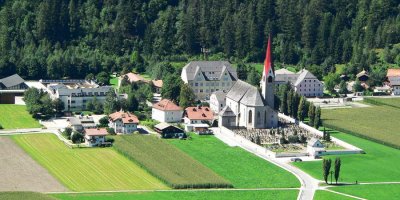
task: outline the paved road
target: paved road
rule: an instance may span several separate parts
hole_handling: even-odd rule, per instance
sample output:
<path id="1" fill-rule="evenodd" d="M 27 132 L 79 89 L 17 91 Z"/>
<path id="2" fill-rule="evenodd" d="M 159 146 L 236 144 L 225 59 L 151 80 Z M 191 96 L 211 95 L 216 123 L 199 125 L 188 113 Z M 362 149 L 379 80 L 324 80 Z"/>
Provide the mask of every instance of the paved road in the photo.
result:
<path id="1" fill-rule="evenodd" d="M 248 145 L 248 143 L 243 143 L 236 138 L 228 135 L 222 134 L 218 128 L 213 129 L 215 136 L 227 144 L 231 146 L 238 146 L 253 154 L 258 156 L 284 169 L 292 173 L 300 180 L 301 184 L 300 192 L 298 198 L 300 200 L 312 200 L 315 192 L 318 188 L 318 185 L 320 181 L 312 177 L 308 174 L 293 166 L 288 163 L 279 160 L 268 156 L 266 153 L 259 152 L 255 150 L 253 146 Z"/>
<path id="2" fill-rule="evenodd" d="M 35 128 L 29 128 L 25 129 L 12 129 L 0 130 L 0 135 L 4 135 L 19 134 L 24 134 L 39 133 L 50 132 L 53 130 L 49 129 Z"/>

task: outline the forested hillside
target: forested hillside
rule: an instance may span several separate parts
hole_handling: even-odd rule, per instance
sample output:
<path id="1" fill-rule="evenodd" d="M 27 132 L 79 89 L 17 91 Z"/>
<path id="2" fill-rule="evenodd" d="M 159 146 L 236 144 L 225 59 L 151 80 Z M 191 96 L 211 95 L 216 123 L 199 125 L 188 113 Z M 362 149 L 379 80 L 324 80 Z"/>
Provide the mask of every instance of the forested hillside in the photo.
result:
<path id="1" fill-rule="evenodd" d="M 363 68 L 369 69 L 373 64 L 400 63 L 400 46 L 395 44 L 400 43 L 400 3 L 395 0 L 268 0 L 144 0 L 26 0 L 0 0 L 0 77 L 16 73 L 28 79 L 69 77 L 74 78 L 82 78 L 91 73 L 135 70 L 140 72 L 151 69 L 152 63 L 159 61 L 186 61 L 200 56 L 202 47 L 209 48 L 214 58 L 229 59 L 233 62 L 260 62 L 264 59 L 266 40 L 269 34 L 273 35 L 274 51 L 274 58 L 276 62 L 299 65 L 325 74 L 335 70 L 334 64 L 346 64 L 348 73 L 354 73 Z"/>

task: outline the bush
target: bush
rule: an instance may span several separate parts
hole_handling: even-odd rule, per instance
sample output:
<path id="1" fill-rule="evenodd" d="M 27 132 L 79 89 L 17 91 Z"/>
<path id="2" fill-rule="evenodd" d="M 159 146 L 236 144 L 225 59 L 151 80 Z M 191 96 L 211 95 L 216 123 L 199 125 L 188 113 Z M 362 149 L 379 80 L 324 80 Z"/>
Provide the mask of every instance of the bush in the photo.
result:
<path id="1" fill-rule="evenodd" d="M 79 132 L 74 131 L 71 136 L 71 141 L 75 144 L 79 144 L 83 142 L 84 138 L 83 134 Z"/>
<path id="2" fill-rule="evenodd" d="M 108 127 L 109 120 L 108 116 L 105 116 L 99 120 L 99 127 Z"/>
<path id="3" fill-rule="evenodd" d="M 0 129 L 3 129 L 2 125 L 0 123 Z"/>
<path id="4" fill-rule="evenodd" d="M 112 135 L 116 135 L 114 128 L 109 128 L 107 127 L 106 129 L 108 134 Z"/>
<path id="5" fill-rule="evenodd" d="M 65 129 L 62 133 L 62 134 L 66 139 L 70 140 L 71 139 L 72 129 L 73 128 L 68 127 L 66 128 Z"/>
<path id="6" fill-rule="evenodd" d="M 108 135 L 105 139 L 105 142 L 109 142 L 114 143 L 115 139 L 112 137 L 108 137 Z"/>
<path id="7" fill-rule="evenodd" d="M 298 143 L 299 141 L 299 137 L 296 135 L 290 135 L 288 138 L 289 143 Z"/>

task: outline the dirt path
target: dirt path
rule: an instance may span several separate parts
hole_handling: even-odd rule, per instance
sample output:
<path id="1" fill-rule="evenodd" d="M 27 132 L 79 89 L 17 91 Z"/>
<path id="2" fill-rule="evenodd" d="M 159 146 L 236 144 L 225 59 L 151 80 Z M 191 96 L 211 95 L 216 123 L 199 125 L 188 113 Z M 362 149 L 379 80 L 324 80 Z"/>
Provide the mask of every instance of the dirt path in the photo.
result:
<path id="1" fill-rule="evenodd" d="M 52 191 L 57 192 L 67 191 L 67 189 L 48 173 L 48 171 L 42 167 L 37 163 L 28 155 L 16 144 L 8 137 L 4 136 L 0 136 L 0 191 L 26 191 L 47 192 Z"/>

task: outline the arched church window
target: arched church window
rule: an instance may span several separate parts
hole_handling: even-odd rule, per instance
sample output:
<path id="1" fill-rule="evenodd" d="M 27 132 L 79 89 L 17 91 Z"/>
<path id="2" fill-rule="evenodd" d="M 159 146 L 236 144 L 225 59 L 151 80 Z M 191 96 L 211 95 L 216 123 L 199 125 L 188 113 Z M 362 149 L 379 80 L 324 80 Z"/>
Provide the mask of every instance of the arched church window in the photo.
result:
<path id="1" fill-rule="evenodd" d="M 272 76 L 269 76 L 268 78 L 268 82 L 271 83 L 272 81 Z"/>
<path id="2" fill-rule="evenodd" d="M 250 110 L 248 116 L 248 123 L 251 124 L 252 122 L 252 110 Z"/>
<path id="3" fill-rule="evenodd" d="M 257 120 L 256 118 L 257 124 L 259 124 L 261 123 L 260 111 L 257 111 Z"/>

